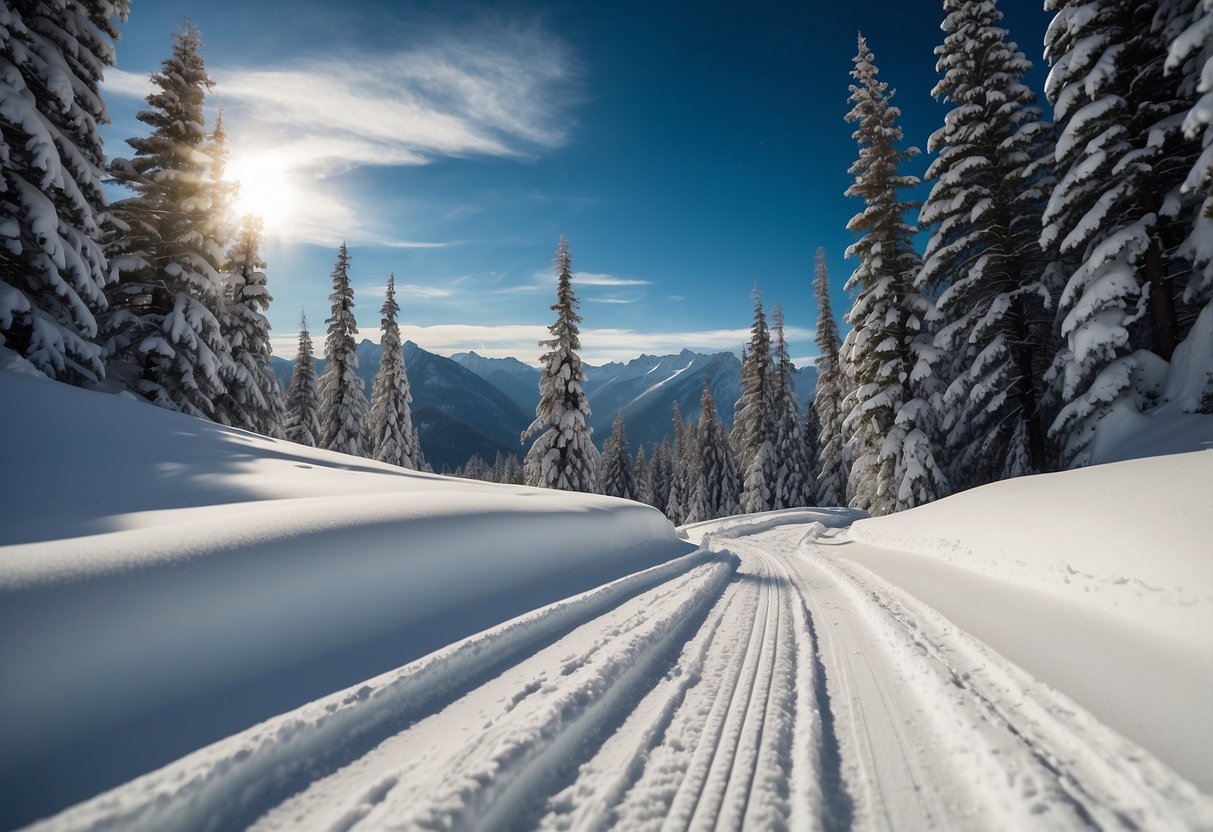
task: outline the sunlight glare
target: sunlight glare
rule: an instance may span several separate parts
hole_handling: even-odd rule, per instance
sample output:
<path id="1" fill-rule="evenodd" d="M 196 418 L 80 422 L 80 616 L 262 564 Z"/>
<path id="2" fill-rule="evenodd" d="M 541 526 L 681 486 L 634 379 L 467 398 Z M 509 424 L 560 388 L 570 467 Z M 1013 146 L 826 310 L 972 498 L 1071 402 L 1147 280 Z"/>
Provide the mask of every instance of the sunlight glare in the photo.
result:
<path id="1" fill-rule="evenodd" d="M 280 230 L 291 212 L 293 193 L 284 158 L 269 154 L 263 154 L 234 158 L 228 166 L 228 177 L 239 184 L 239 193 L 236 203 L 236 210 L 241 215 L 252 213 L 261 216 L 266 231 Z"/>

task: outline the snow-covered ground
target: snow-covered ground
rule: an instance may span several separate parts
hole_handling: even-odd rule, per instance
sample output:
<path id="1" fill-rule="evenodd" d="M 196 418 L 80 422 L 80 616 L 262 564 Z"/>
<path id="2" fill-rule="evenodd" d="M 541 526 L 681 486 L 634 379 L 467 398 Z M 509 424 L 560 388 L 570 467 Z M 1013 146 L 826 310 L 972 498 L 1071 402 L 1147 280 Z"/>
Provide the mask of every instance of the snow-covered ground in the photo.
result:
<path id="1" fill-rule="evenodd" d="M 0 432 L 6 468 L 0 536 L 0 668 L 0 819 L 26 819 L 80 799 L 282 711 L 399 665 L 513 617 L 692 550 L 661 514 L 644 506 L 611 498 L 502 486 L 424 474 L 253 435 L 166 411 L 129 398 L 90 392 L 27 375 L 0 371 Z"/>
<path id="2" fill-rule="evenodd" d="M 588 829 L 731 828 L 780 829 L 1213 829 L 1213 626 L 1212 515 L 1213 451 L 1176 455 L 995 484 L 890 518 L 866 519 L 847 509 L 803 509 L 719 520 L 674 531 L 656 512 L 621 501 L 430 477 L 257 437 L 156 410 L 147 405 L 0 372 L 0 397 L 23 404 L 0 413 L 6 455 L 27 478 L 5 486 L 6 525 L 0 536 L 1 827 L 48 816 L 35 829 Z M 74 474 L 80 469 L 113 472 L 106 486 Z"/>

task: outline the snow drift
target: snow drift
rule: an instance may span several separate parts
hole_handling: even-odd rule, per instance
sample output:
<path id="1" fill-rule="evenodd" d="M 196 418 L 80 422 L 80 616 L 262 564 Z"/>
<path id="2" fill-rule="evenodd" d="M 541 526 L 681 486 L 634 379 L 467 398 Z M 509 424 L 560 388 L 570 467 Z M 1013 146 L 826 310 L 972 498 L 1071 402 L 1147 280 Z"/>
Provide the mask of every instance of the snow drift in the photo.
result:
<path id="1" fill-rule="evenodd" d="M 1066 472 L 1018 478 L 980 487 L 898 515 L 860 520 L 851 527 L 851 539 L 882 547 L 929 555 L 984 574 L 1065 597 L 1137 623 L 1181 642 L 1199 639 L 1204 647 L 1213 628 L 1213 559 L 1210 555 L 1210 510 L 1213 506 L 1213 451 L 1200 451 L 1089 467 Z"/>
<path id="2" fill-rule="evenodd" d="M 129 398 L 85 391 L 34 377 L 0 371 L 0 435 L 8 472 L 2 489 L 5 520 L 0 531 L 0 730 L 0 791 L 26 803 L 7 810 L 29 818 L 140 773 L 271 715 L 407 662 L 465 636 L 540 606 L 692 550 L 658 511 L 612 498 L 494 485 L 424 474 L 254 435 L 165 411 Z"/>
<path id="3" fill-rule="evenodd" d="M 1213 515 L 1213 451 L 1201 451 L 1110 464 L 995 483 L 898 515 L 860 520 L 847 531 L 824 540 L 838 556 L 856 562 L 908 592 L 1154 754 L 1205 791 L 1213 793 L 1213 722 L 1209 718 L 1209 702 L 1213 700 Z"/>

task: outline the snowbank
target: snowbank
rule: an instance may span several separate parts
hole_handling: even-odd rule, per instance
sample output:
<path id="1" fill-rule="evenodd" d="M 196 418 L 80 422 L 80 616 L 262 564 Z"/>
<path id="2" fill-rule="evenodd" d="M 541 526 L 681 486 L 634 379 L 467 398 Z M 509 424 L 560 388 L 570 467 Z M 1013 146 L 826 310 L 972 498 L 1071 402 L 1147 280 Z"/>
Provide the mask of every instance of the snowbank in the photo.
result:
<path id="1" fill-rule="evenodd" d="M 1199 787 L 1213 794 L 1213 721 L 1209 718 L 1213 681 L 1213 450 L 1092 466 L 1074 471 L 1002 481 L 896 515 L 858 521 L 846 532 L 824 541 L 838 557 L 858 563 L 918 598 L 1046 684 L 1062 692 L 1119 732 L 1147 749 Z"/>
<path id="2" fill-rule="evenodd" d="M 1213 456 L 1211 450 L 1128 461 L 994 483 L 907 512 L 855 522 L 850 532 L 851 539 L 872 545 L 932 556 L 965 568 L 1085 604 L 1208 654 L 1213 626 Z"/>
<path id="3" fill-rule="evenodd" d="M 6 464 L 0 551 L 0 793 L 23 796 L 2 814 L 45 813 L 275 714 L 390 668 L 522 613 L 692 550 L 659 512 L 638 504 L 610 498 L 487 484 L 419 473 L 257 436 L 165 411 L 126 397 L 90 392 L 27 376 L 0 371 L 0 439 Z"/>

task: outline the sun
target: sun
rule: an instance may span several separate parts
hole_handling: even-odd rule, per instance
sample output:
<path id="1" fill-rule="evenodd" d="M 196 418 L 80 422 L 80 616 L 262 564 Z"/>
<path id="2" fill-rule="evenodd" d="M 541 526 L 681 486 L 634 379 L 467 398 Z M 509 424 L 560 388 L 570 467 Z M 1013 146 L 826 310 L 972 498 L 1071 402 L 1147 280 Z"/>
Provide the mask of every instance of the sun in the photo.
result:
<path id="1" fill-rule="evenodd" d="M 272 154 L 258 154 L 234 158 L 228 165 L 228 178 L 239 185 L 239 192 L 235 207 L 239 214 L 255 214 L 261 217 L 267 231 L 280 230 L 291 214 L 294 192 L 284 159 Z"/>

